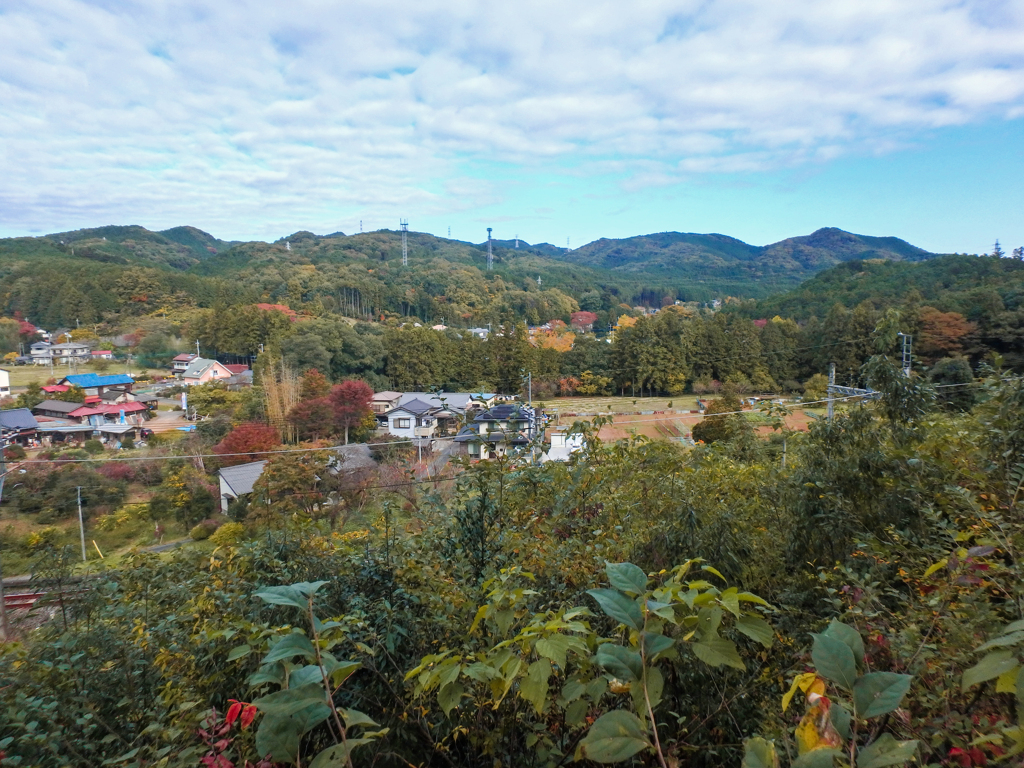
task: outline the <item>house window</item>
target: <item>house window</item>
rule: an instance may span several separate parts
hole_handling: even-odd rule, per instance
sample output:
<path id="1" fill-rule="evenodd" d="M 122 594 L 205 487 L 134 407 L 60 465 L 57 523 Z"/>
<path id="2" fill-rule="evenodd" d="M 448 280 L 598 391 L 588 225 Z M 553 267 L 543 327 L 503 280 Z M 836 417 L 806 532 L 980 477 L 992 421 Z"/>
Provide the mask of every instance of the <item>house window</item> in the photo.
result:
<path id="1" fill-rule="evenodd" d="M 406 429 L 410 428 L 410 418 L 395 418 L 395 424 L 396 428 L 401 429 Z"/>

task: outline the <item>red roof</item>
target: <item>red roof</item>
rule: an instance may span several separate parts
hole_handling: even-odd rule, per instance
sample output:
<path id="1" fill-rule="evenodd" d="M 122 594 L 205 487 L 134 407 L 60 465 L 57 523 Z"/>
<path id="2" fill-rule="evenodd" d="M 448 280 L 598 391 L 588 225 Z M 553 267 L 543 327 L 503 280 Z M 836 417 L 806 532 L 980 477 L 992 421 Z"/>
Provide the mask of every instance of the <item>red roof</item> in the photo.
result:
<path id="1" fill-rule="evenodd" d="M 92 404 L 99 403 L 103 400 L 98 396 L 86 396 L 84 400 L 85 404 Z"/>
<path id="2" fill-rule="evenodd" d="M 91 352 L 92 355 L 113 355 L 112 351 L 108 350 L 96 350 Z"/>
<path id="3" fill-rule="evenodd" d="M 84 406 L 73 411 L 69 415 L 76 418 L 94 415 L 107 414 L 119 415 L 123 410 L 126 414 L 147 411 L 149 410 L 145 404 L 137 402 L 130 402 L 121 404 L 106 404 L 90 406 Z"/>
<path id="4" fill-rule="evenodd" d="M 231 375 L 236 375 L 248 370 L 249 370 L 249 366 L 242 364 L 235 364 L 231 365 L 224 365 L 225 368 L 233 374 Z"/>
<path id="5" fill-rule="evenodd" d="M 70 385 L 50 385 L 42 386 L 41 390 L 48 393 L 61 393 L 66 392 L 70 389 Z"/>
<path id="6" fill-rule="evenodd" d="M 195 354 L 188 353 L 184 353 L 178 355 L 173 358 L 173 361 L 189 362 L 197 357 Z"/>

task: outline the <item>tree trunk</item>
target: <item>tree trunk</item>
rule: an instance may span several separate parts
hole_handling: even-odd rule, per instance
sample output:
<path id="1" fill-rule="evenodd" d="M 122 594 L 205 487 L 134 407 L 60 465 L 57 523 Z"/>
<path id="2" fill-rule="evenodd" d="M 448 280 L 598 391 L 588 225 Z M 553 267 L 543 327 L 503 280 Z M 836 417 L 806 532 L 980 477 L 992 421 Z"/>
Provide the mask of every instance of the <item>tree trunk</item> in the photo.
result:
<path id="1" fill-rule="evenodd" d="M 347 424 L 345 427 L 344 444 L 347 445 L 349 441 L 349 427 Z"/>

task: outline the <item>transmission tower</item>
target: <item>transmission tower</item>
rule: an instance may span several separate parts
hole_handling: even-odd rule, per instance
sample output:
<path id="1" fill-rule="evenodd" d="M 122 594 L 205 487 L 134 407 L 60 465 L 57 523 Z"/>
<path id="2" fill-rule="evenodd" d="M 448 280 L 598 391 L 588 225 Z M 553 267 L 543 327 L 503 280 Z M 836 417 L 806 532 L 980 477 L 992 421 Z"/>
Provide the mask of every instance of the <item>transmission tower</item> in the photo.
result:
<path id="1" fill-rule="evenodd" d="M 402 260 L 403 266 L 408 266 L 408 249 L 407 244 L 408 224 L 408 220 L 400 220 L 400 223 L 402 231 Z"/>
<path id="2" fill-rule="evenodd" d="M 901 332 L 897 334 L 902 339 L 902 368 L 905 377 L 909 378 L 911 374 L 912 364 L 912 336 Z"/>
<path id="3" fill-rule="evenodd" d="M 489 227 L 487 229 L 488 234 L 487 243 L 487 270 L 489 271 L 493 269 L 492 238 L 491 234 L 493 229 Z"/>

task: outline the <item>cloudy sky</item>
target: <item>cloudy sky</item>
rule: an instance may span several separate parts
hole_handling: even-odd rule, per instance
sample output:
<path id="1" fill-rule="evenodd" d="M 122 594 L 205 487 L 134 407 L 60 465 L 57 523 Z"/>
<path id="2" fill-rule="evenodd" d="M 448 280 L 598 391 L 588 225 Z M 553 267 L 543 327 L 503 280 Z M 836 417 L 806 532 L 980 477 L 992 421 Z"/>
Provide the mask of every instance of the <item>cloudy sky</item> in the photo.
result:
<path id="1" fill-rule="evenodd" d="M 0 235 L 33 234 L 114 223 L 161 228 L 190 223 L 225 239 L 274 239 L 303 228 L 319 233 L 396 228 L 401 216 L 416 230 L 480 242 L 491 225 L 496 235 L 577 246 L 593 239 L 668 230 L 727 233 L 758 245 L 830 225 L 865 234 L 897 235 L 931 250 L 985 252 L 998 237 L 1007 250 L 1024 242 L 1024 0 L 647 0 L 640 2 L 417 0 L 246 2 L 0 0 Z"/>

